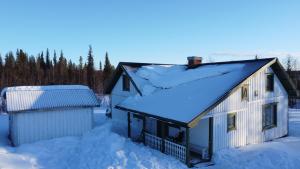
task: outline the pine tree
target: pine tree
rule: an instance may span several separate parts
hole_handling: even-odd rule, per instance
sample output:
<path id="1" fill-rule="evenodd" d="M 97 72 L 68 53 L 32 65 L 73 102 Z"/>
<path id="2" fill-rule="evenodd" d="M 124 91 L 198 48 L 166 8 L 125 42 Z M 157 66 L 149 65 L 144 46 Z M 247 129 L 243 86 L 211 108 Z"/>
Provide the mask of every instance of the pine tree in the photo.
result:
<path id="1" fill-rule="evenodd" d="M 81 55 L 79 58 L 79 63 L 78 67 L 79 71 L 78 69 L 79 73 L 78 74 L 79 78 L 78 76 L 78 81 L 80 84 L 84 84 L 84 76 L 83 63 L 83 59 Z"/>
<path id="2" fill-rule="evenodd" d="M 115 66 L 111 65 L 108 54 L 106 51 L 105 58 L 105 62 L 103 72 L 103 87 L 107 87 L 106 86 L 111 78 L 114 71 L 114 67 Z"/>
<path id="3" fill-rule="evenodd" d="M 99 65 L 99 69 L 101 72 L 103 68 L 102 67 L 102 62 L 100 61 Z"/>
<path id="4" fill-rule="evenodd" d="M 291 56 L 287 56 L 286 60 L 287 58 L 286 63 L 286 69 L 288 74 L 291 75 L 292 67 L 292 57 Z"/>
<path id="5" fill-rule="evenodd" d="M 0 53 L 0 89 L 1 91 L 4 86 L 3 81 L 3 80 L 4 72 L 3 74 L 4 68 L 2 57 Z"/>
<path id="6" fill-rule="evenodd" d="M 16 75 L 16 85 L 24 85 L 28 84 L 27 80 L 30 75 L 29 76 L 28 70 L 29 72 L 28 62 L 28 58 L 26 53 L 21 49 L 16 51 L 16 63 L 15 68 L 16 72 L 15 77 Z"/>
<path id="7" fill-rule="evenodd" d="M 13 86 L 15 82 L 15 60 L 14 56 L 12 52 L 9 52 L 9 53 L 5 55 L 5 59 L 4 74 L 4 85 L 7 86 Z"/>
<path id="8" fill-rule="evenodd" d="M 89 50 L 87 58 L 87 82 L 88 86 L 92 89 L 95 89 L 94 84 L 95 83 L 94 76 L 94 61 L 92 47 L 90 44 L 89 49 Z"/>
<path id="9" fill-rule="evenodd" d="M 37 64 L 34 56 L 30 56 L 29 59 L 28 64 L 29 68 L 29 72 L 30 76 L 28 80 L 30 85 L 37 85 L 37 75 L 38 77 L 37 72 Z"/>

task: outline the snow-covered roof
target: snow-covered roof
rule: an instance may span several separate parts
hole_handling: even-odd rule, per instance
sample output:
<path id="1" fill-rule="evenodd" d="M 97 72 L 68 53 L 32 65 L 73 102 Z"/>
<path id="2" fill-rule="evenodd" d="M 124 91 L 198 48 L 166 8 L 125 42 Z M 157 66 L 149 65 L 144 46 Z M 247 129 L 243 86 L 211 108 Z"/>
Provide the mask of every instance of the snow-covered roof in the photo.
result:
<path id="1" fill-rule="evenodd" d="M 166 119 L 169 119 L 186 124 L 190 122 L 215 103 L 227 93 L 229 92 L 247 78 L 273 59 L 262 59 L 260 60 L 245 62 L 228 62 L 212 64 L 205 64 L 193 69 L 187 69 L 186 65 L 148 65 L 135 68 L 128 66 L 123 66 L 129 75 L 143 95 L 136 95 L 128 98 L 118 105 L 119 108 L 139 112 Z"/>
<path id="2" fill-rule="evenodd" d="M 6 101 L 6 109 L 8 112 L 12 112 L 29 110 L 46 109 L 68 107 L 81 107 L 100 106 L 93 91 L 86 86 L 78 85 L 53 85 L 51 86 L 29 86 L 7 87 L 1 92 L 1 96 L 5 95 Z"/>

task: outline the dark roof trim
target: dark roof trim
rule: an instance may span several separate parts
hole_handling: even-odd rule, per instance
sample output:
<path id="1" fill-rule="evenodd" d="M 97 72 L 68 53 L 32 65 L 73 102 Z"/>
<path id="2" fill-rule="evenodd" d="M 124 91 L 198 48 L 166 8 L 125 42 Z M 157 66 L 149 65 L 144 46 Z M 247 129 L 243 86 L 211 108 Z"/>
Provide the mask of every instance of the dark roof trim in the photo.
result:
<path id="1" fill-rule="evenodd" d="M 268 59 L 270 60 L 269 62 L 258 69 L 250 74 L 250 75 L 244 78 L 240 81 L 236 83 L 233 87 L 222 96 L 213 104 L 204 111 L 200 113 L 199 114 L 199 115 L 192 119 L 188 124 L 189 127 L 192 127 L 196 125 L 201 119 L 204 116 L 210 111 L 227 98 L 233 93 L 237 90 L 239 89 L 239 88 L 242 84 L 244 82 L 259 71 L 267 67 L 268 67 L 277 62 L 277 58 L 271 58 L 273 59 Z"/>
<path id="2" fill-rule="evenodd" d="M 129 78 L 131 82 L 141 97 L 142 95 L 142 93 L 141 92 L 134 81 L 133 80 L 132 78 L 127 71 L 123 66 L 122 64 L 121 67 L 122 69 Z"/>
<path id="3" fill-rule="evenodd" d="M 163 121 L 169 123 L 170 123 L 170 122 L 178 125 L 183 127 L 187 127 L 187 125 L 189 124 L 178 121 L 166 118 L 165 118 L 158 116 L 157 116 L 147 113 L 135 110 L 122 107 L 117 105 L 117 106 L 114 107 L 117 109 L 119 109 L 125 111 L 132 112 L 143 115 L 144 116 L 145 116 L 157 119 L 161 121 Z"/>
<path id="4" fill-rule="evenodd" d="M 123 70 L 130 78 L 130 80 L 133 84 L 140 95 L 142 95 L 141 91 L 140 91 L 135 83 L 129 75 L 127 71 L 126 70 L 123 66 L 127 66 L 136 67 L 136 68 L 138 67 L 150 65 L 171 65 L 173 64 L 168 64 L 150 63 L 144 63 L 126 62 L 120 62 L 117 67 L 112 77 L 113 77 L 110 81 L 107 86 L 104 87 L 104 94 L 110 94 L 115 85 L 122 74 Z"/>
<path id="5" fill-rule="evenodd" d="M 277 76 L 280 81 L 286 90 L 289 96 L 299 96 L 299 94 L 296 87 L 294 83 L 283 67 L 280 63 L 280 62 L 277 61 L 277 62 L 272 65 L 271 66 L 272 69 Z"/>

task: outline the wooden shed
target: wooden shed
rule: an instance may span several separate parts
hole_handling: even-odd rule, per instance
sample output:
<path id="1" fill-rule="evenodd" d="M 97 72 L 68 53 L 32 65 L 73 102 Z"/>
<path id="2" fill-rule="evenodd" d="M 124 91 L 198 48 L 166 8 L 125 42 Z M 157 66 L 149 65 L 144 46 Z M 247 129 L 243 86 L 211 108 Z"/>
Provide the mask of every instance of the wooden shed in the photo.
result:
<path id="1" fill-rule="evenodd" d="M 155 149 L 175 157 L 184 162 L 189 166 L 209 160 L 215 152 L 228 147 L 237 147 L 259 143 L 288 135 L 288 96 L 297 95 L 295 87 L 276 58 L 222 62 L 208 63 L 202 63 L 200 57 L 188 57 L 188 65 L 171 65 L 144 63 L 132 63 L 124 62 L 119 64 L 114 78 L 106 89 L 106 93 L 111 95 L 112 108 L 111 116 L 119 128 L 118 132 Z"/>
<path id="2" fill-rule="evenodd" d="M 93 108 L 100 105 L 99 104 L 94 93 L 87 86 L 75 85 L 54 85 L 52 86 L 29 86 L 9 87 L 2 90 L 1 95 L 4 99 L 5 103 L 4 109 L 9 115 L 9 137 L 13 145 L 17 146 L 21 144 L 34 142 L 36 141 L 66 136 L 78 136 L 93 128 Z"/>

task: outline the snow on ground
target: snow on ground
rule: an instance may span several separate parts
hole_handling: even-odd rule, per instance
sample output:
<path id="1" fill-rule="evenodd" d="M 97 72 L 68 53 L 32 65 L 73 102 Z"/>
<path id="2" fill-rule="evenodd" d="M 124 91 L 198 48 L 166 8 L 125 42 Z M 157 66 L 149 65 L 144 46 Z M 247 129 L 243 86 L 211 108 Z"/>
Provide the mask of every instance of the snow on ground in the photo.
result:
<path id="1" fill-rule="evenodd" d="M 8 146 L 6 141 L 4 141 L 7 134 L 7 115 L 1 115 L 0 118 L 1 129 L 0 162 L 0 169 L 81 169 L 85 169 L 126 168 L 130 169 L 141 168 L 165 169 L 163 168 L 177 169 L 186 168 L 186 166 L 177 160 L 158 151 L 148 148 L 141 144 L 134 143 L 127 139 L 118 135 L 118 134 L 111 132 L 111 122 L 107 120 L 103 109 L 101 110 L 96 110 L 94 119 L 99 126 L 81 137 L 67 137 L 37 142 L 32 144 L 25 144 L 15 148 Z"/>
<path id="2" fill-rule="evenodd" d="M 283 138 L 277 139 L 271 142 L 267 142 L 260 144 L 243 147 L 236 149 L 226 149 L 219 152 L 214 155 L 214 160 L 215 165 L 207 168 L 212 169 L 222 169 L 226 168 L 233 169 L 254 169 L 258 168 L 263 169 L 299 169 L 300 163 L 300 110 L 290 110 L 290 115 L 289 136 Z"/>
<path id="3" fill-rule="evenodd" d="M 151 149 L 140 144 L 135 143 L 111 131 L 111 123 L 104 115 L 105 109 L 99 109 L 95 111 L 95 122 L 99 126 L 81 137 L 67 137 L 37 142 L 32 144 L 25 144 L 19 147 L 15 148 L 9 146 L 6 140 L 8 125 L 7 114 L 0 114 L 0 169 L 103 169 L 107 168 L 111 169 L 116 168 L 140 168 L 144 169 L 149 168 L 162 169 L 166 168 L 175 169 L 181 169 L 187 167 L 177 160 L 169 156 L 163 154 L 158 151 Z M 229 149 L 223 150 L 215 154 L 213 161 L 215 165 L 207 167 L 209 169 L 221 169 L 225 168 L 234 169 L 297 169 L 300 165 L 300 111 L 295 111 L 291 110 L 291 120 L 289 132 L 290 136 L 261 144 L 253 145 L 235 149 Z"/>

